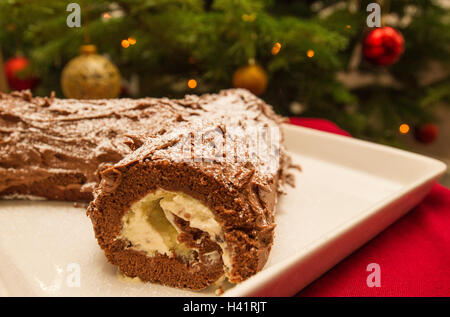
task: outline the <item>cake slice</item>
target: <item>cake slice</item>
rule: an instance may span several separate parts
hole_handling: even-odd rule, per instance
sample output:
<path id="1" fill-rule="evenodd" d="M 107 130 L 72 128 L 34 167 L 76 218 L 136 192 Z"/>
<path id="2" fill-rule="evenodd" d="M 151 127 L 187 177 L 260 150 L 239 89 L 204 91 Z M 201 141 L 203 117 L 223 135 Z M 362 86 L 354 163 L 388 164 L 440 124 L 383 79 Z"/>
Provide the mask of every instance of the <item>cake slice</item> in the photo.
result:
<path id="1" fill-rule="evenodd" d="M 112 264 L 117 265 L 125 275 L 174 287 L 200 290 L 225 277 L 232 283 L 239 283 L 262 269 L 267 260 L 273 241 L 275 207 L 279 186 L 286 181 L 286 170 L 289 160 L 281 143 L 282 138 L 279 126 L 282 120 L 272 109 L 261 100 L 244 90 L 228 90 L 216 95 L 193 96 L 169 102 L 166 111 L 176 109 L 179 114 L 177 122 L 164 133 L 150 137 L 135 151 L 101 172 L 101 182 L 94 192 L 94 198 L 88 209 L 99 244 Z"/>

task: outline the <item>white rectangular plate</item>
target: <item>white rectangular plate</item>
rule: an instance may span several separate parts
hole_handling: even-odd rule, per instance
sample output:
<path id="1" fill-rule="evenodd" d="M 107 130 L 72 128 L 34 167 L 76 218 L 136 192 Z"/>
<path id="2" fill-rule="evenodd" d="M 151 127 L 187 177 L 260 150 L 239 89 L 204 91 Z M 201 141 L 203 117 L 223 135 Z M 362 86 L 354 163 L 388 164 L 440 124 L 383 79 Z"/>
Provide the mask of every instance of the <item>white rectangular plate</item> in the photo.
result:
<path id="1" fill-rule="evenodd" d="M 388 147 L 300 127 L 285 125 L 286 144 L 295 162 L 301 164 L 303 172 L 296 172 L 296 188 L 287 188 L 287 195 L 281 197 L 277 207 L 275 242 L 268 262 L 263 271 L 246 281 L 227 290 L 224 296 L 289 296 L 294 294 L 333 266 L 408 211 L 426 195 L 437 178 L 445 172 L 446 165 L 433 159 Z M 83 209 L 73 207 L 72 203 L 40 201 L 0 201 L 0 294 L 5 296 L 214 296 L 214 287 L 198 292 L 175 289 L 154 284 L 130 281 L 119 277 L 115 268 L 107 262 L 94 237 L 92 226 Z"/>

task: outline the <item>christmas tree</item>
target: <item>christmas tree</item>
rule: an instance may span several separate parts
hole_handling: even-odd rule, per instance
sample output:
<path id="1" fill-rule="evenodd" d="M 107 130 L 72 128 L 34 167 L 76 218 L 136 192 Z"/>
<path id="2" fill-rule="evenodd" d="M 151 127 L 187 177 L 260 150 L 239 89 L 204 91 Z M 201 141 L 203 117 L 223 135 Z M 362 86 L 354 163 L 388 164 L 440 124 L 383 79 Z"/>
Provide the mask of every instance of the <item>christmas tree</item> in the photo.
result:
<path id="1" fill-rule="evenodd" d="M 68 14 L 66 2 L 45 0 L 38 1 L 10 0 L 0 2 L 0 45 L 4 59 L 22 56 L 30 60 L 30 66 L 21 75 L 40 79 L 33 90 L 36 95 L 47 95 L 54 90 L 59 98 L 64 96 L 60 85 L 62 71 L 69 61 L 79 55 L 80 45 L 92 43 L 96 46 L 99 53 L 109 58 L 119 69 L 123 79 L 127 84 L 121 90 L 132 97 L 155 96 L 179 97 L 187 93 L 213 92 L 234 86 L 247 87 L 274 106 L 278 113 L 288 116 L 298 115 L 328 118 L 357 136 L 391 143 L 402 133 L 408 133 L 410 128 L 438 120 L 433 115 L 433 105 L 450 100 L 449 53 L 450 34 L 448 5 L 442 1 L 379 1 L 382 25 L 392 27 L 394 33 L 386 33 L 398 38 L 396 55 L 389 59 L 377 58 L 378 49 L 369 47 L 371 38 L 376 44 L 377 34 L 370 33 L 378 28 L 367 26 L 368 7 L 373 1 L 328 1 L 196 0 L 166 0 L 78 1 L 81 11 L 81 27 L 67 27 Z M 434 75 L 425 81 L 423 75 L 431 70 Z"/>

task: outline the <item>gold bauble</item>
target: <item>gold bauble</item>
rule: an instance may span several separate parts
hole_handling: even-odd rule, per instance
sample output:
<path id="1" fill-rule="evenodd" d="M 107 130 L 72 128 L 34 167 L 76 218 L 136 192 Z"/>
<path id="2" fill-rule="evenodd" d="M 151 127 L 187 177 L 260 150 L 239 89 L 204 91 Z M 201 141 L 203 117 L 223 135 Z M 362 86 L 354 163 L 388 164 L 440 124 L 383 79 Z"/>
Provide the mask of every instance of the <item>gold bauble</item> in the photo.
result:
<path id="1" fill-rule="evenodd" d="M 121 88 L 121 76 L 117 67 L 106 58 L 98 54 L 95 45 L 83 45 L 81 48 L 81 55 L 71 60 L 63 69 L 61 77 L 61 84 L 63 92 L 66 98 L 85 99 L 93 99 L 114 98 L 119 96 Z"/>
<path id="2" fill-rule="evenodd" d="M 261 66 L 253 64 L 255 65 L 249 65 L 238 68 L 233 75 L 233 86 L 236 88 L 245 88 L 247 89 L 256 95 L 259 95 L 265 92 L 267 85 L 268 80 L 267 75 L 264 69 Z"/>

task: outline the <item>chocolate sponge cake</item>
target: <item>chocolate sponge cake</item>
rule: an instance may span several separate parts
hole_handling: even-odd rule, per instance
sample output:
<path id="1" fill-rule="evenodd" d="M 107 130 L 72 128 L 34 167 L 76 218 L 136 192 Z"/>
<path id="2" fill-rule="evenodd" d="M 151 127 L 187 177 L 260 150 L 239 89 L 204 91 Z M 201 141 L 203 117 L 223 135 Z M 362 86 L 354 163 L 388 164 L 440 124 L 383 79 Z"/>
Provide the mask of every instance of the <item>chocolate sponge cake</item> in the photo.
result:
<path id="1" fill-rule="evenodd" d="M 94 192 L 94 198 L 87 211 L 93 223 L 96 236 L 109 261 L 119 267 L 122 272 L 128 276 L 179 288 L 201 289 L 226 276 L 231 283 L 239 283 L 262 269 L 267 260 L 273 240 L 274 225 L 274 210 L 279 186 L 286 181 L 286 170 L 289 160 L 284 151 L 279 126 L 281 119 L 261 100 L 244 90 L 228 90 L 216 95 L 192 96 L 169 102 L 165 111 L 175 109 L 178 114 L 178 122 L 163 126 L 167 132 L 151 136 L 135 151 L 101 172 L 101 182 Z"/>

